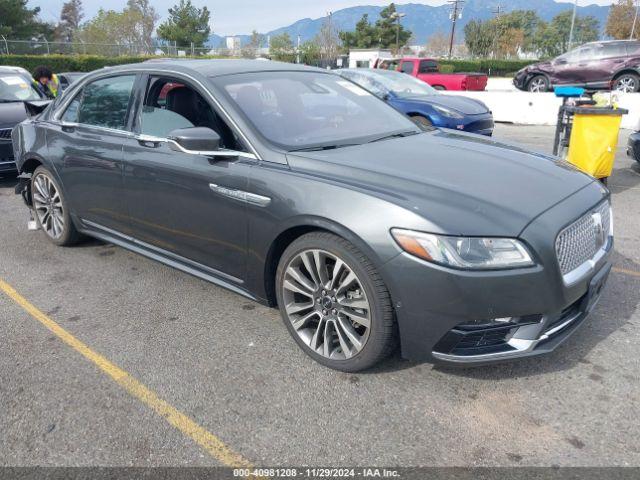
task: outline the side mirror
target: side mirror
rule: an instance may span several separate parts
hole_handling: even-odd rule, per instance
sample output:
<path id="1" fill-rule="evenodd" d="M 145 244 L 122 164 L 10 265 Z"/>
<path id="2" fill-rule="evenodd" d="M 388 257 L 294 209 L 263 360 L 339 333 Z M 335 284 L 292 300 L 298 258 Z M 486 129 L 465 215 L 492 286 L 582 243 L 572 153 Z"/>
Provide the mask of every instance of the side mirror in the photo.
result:
<path id="1" fill-rule="evenodd" d="M 220 150 L 220 137 L 218 133 L 207 127 L 194 127 L 190 128 L 177 129 L 170 132 L 167 137 L 170 141 L 170 147 L 174 149 L 181 150 L 186 153 L 214 152 Z"/>

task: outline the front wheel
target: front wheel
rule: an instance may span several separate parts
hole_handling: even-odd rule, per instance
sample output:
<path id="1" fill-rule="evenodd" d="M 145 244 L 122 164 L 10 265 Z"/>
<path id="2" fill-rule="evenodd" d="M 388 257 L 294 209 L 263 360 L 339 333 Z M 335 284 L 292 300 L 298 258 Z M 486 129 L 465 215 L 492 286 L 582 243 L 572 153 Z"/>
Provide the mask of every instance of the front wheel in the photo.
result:
<path id="1" fill-rule="evenodd" d="M 536 93 L 549 91 L 549 82 L 547 78 L 543 75 L 537 75 L 532 78 L 529 82 L 527 89 L 530 92 Z"/>
<path id="2" fill-rule="evenodd" d="M 367 257 L 349 242 L 330 233 L 317 232 L 305 235 L 293 242 L 284 252 L 279 263 L 276 278 L 277 300 L 284 321 L 290 333 L 305 353 L 321 364 L 334 369 L 349 372 L 361 371 L 374 365 L 390 354 L 397 343 L 391 299 L 382 278 Z"/>
<path id="3" fill-rule="evenodd" d="M 620 76 L 614 80 L 613 88 L 614 90 L 626 93 L 632 93 L 640 91 L 640 76 L 635 74 L 629 73 Z"/>
<path id="4" fill-rule="evenodd" d="M 45 166 L 39 166 L 34 172 L 31 179 L 31 190 L 33 209 L 38 227 L 42 229 L 48 240 L 59 246 L 69 246 L 78 242 L 81 236 L 77 231 L 70 217 L 68 205 L 54 176 Z"/>

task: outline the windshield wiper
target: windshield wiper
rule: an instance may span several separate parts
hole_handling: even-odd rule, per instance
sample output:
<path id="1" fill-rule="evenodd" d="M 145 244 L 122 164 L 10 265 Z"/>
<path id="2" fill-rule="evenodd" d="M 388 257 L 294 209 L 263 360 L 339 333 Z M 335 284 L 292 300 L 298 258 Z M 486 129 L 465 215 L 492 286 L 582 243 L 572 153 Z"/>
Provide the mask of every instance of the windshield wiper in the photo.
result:
<path id="1" fill-rule="evenodd" d="M 0 99 L 0 103 L 11 103 L 24 102 L 23 100 L 15 99 Z"/>
<path id="2" fill-rule="evenodd" d="M 297 149 L 289 150 L 289 152 L 306 152 L 321 151 L 330 150 L 347 147 L 362 145 L 358 143 L 348 143 L 346 144 L 335 144 L 306 147 Z"/>
<path id="3" fill-rule="evenodd" d="M 416 135 L 423 132 L 412 131 L 414 130 L 410 131 L 400 132 L 386 135 L 376 138 L 368 142 L 369 143 L 373 143 L 377 142 L 391 139 L 396 138 L 401 138 Z"/>

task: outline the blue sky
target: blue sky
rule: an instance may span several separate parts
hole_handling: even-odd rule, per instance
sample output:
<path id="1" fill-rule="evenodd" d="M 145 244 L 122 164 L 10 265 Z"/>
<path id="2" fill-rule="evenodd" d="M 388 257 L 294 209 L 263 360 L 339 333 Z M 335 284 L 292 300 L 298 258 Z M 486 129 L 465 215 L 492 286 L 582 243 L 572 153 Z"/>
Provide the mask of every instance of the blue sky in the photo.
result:
<path id="1" fill-rule="evenodd" d="M 347 7 L 359 5 L 387 5 L 391 0 L 192 0 L 192 3 L 200 7 L 206 5 L 213 13 L 212 30 L 219 35 L 227 35 L 249 33 L 254 29 L 263 32 L 287 25 L 299 19 L 307 17 L 316 18 L 324 16 L 327 12 Z M 29 6 L 40 6 L 42 18 L 49 21 L 57 21 L 64 0 L 29 0 Z M 83 0 L 86 19 L 92 17 L 100 7 L 119 10 L 126 4 L 126 0 Z M 161 16 L 165 16 L 168 9 L 180 0 L 152 0 L 153 4 Z M 613 0 L 577 0 L 580 6 L 591 4 L 609 5 Z M 395 3 L 422 3 L 430 5 L 442 5 L 446 0 L 414 0 L 410 2 L 399 1 Z"/>

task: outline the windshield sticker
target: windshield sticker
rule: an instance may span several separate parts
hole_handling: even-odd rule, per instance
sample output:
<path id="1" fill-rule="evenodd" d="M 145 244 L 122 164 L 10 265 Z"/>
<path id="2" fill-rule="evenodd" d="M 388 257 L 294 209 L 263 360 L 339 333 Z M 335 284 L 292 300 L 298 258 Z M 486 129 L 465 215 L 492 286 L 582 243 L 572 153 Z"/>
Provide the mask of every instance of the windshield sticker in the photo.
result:
<path id="1" fill-rule="evenodd" d="M 371 94 L 367 91 L 356 85 L 350 82 L 346 81 L 337 81 L 338 84 L 353 93 L 360 96 L 370 96 Z"/>
<path id="2" fill-rule="evenodd" d="M 1 77 L 0 80 L 7 85 L 19 85 L 23 87 L 27 85 L 24 78 L 17 76 L 8 76 L 6 77 Z"/>

